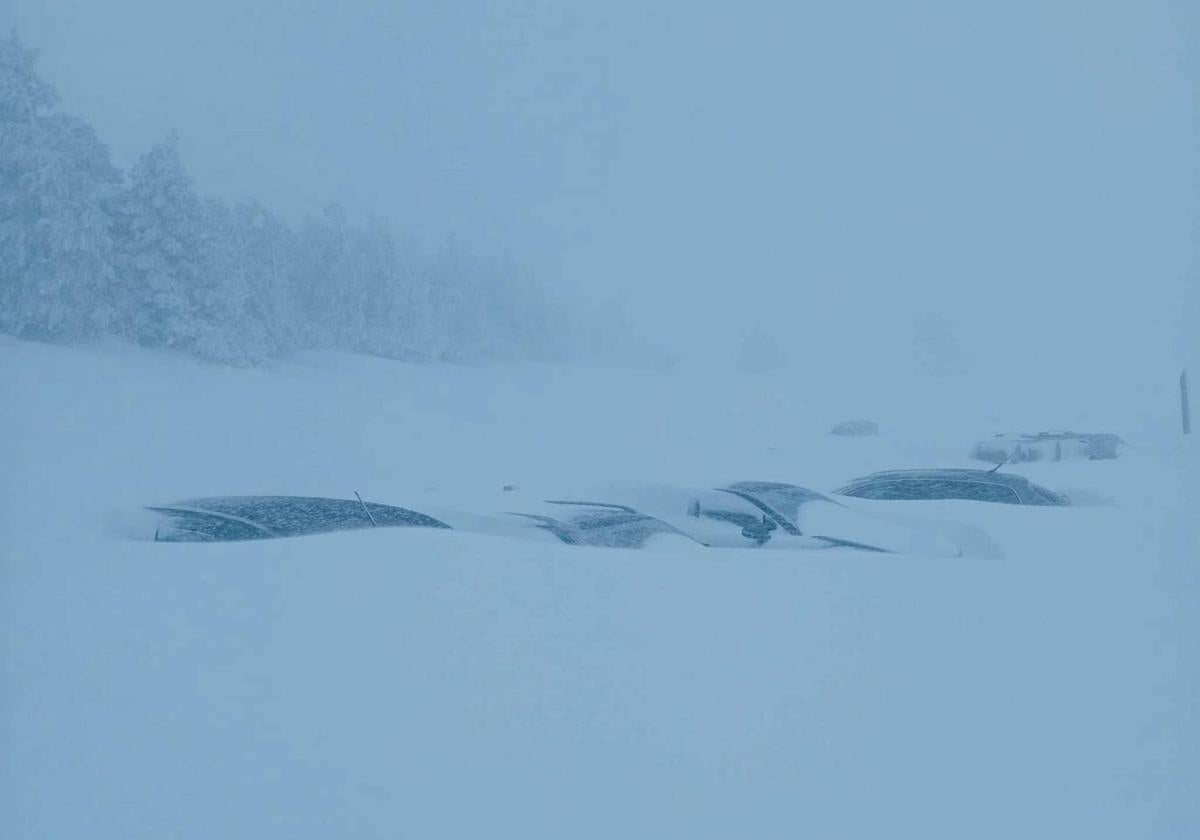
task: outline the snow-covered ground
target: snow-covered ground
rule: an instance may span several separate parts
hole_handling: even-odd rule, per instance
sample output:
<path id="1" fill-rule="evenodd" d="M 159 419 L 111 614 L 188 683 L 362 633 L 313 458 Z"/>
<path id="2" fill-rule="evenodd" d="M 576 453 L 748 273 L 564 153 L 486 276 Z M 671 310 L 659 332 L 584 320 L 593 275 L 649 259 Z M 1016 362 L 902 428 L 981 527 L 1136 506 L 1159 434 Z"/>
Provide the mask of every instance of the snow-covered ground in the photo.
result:
<path id="1" fill-rule="evenodd" d="M 268 371 L 230 369 L 122 347 L 61 348 L 0 338 L 0 628 L 4 639 L 0 701 L 0 837 L 407 837 L 1194 837 L 1200 829 L 1200 610 L 1199 459 L 1174 436 L 1170 385 L 1094 399 L 1102 380 L 1054 376 L 1014 394 L 1013 381 L 883 377 L 877 382 L 844 381 L 820 369 L 747 375 L 718 370 L 630 371 L 588 367 L 414 366 L 363 357 L 311 354 Z M 140 543 L 115 537 L 114 522 L 143 504 L 206 495 L 272 493 L 366 498 L 416 508 L 502 509 L 513 494 L 546 497 L 604 481 L 650 481 L 699 486 L 740 479 L 775 479 L 827 490 L 874 468 L 963 465 L 971 442 L 993 432 L 1062 427 L 1123 433 L 1135 446 L 1119 461 L 1024 465 L 1017 471 L 1093 504 L 1060 510 L 970 503 L 873 503 L 894 511 L 983 528 L 1005 557 L 954 559 L 855 552 L 591 549 L 446 531 L 387 530 L 221 545 Z M 827 436 L 833 422 L 861 417 L 880 421 L 878 438 Z"/>

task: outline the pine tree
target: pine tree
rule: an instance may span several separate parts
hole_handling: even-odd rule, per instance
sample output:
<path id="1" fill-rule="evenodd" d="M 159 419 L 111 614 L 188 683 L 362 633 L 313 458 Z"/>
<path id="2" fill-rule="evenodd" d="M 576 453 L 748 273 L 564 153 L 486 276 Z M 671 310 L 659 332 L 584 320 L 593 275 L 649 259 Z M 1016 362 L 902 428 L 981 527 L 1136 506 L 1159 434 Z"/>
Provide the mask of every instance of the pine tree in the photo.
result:
<path id="1" fill-rule="evenodd" d="M 390 314 L 388 319 L 390 347 L 386 354 L 396 358 L 414 361 L 427 361 L 436 357 L 439 345 L 433 302 L 432 271 L 415 243 L 408 242 L 401 246 L 393 244 L 396 266 L 387 286 Z"/>
<path id="2" fill-rule="evenodd" d="M 107 330 L 115 316 L 115 278 L 113 263 L 111 203 L 120 177 L 109 161 L 109 152 L 86 123 L 68 115 L 43 113 L 57 104 L 56 93 L 35 73 L 36 52 L 25 48 L 15 34 L 0 43 L 0 330 L 25 337 L 61 340 L 90 338 Z"/>
<path id="3" fill-rule="evenodd" d="M 142 156 L 130 171 L 129 184 L 120 202 L 119 227 L 120 270 L 124 273 L 128 292 L 123 304 L 123 333 L 144 345 L 197 350 L 202 340 L 211 341 L 203 326 L 205 302 L 205 211 L 179 158 L 177 136 L 173 133 Z"/>
<path id="4" fill-rule="evenodd" d="M 262 303 L 259 277 L 251 258 L 247 235 L 234 212 L 220 201 L 209 200 L 204 203 L 204 221 L 201 256 L 202 268 L 198 284 L 191 290 L 196 318 L 195 352 L 207 358 L 242 365 L 260 364 L 276 352 L 269 335 Z"/>
<path id="5" fill-rule="evenodd" d="M 272 354 L 277 354 L 297 348 L 301 344 L 296 307 L 295 272 L 295 237 L 284 221 L 255 200 L 245 200 L 233 205 L 232 223 L 239 245 L 239 252 L 248 285 L 248 295 L 245 302 L 251 317 L 262 323 Z"/>
<path id="6" fill-rule="evenodd" d="M 51 110 L 58 104 L 59 98 L 54 88 L 39 77 L 35 69 L 37 52 L 24 46 L 15 30 L 6 40 L 0 40 L 0 119 L 6 123 L 32 123 L 42 112 Z"/>
<path id="7" fill-rule="evenodd" d="M 436 256 L 430 269 L 432 314 L 436 328 L 438 347 L 434 357 L 445 361 L 473 361 L 487 356 L 487 326 L 484 322 L 481 275 L 477 262 L 456 237 L 450 237 Z"/>
<path id="8" fill-rule="evenodd" d="M 357 349 L 366 328 L 369 254 L 362 233 L 351 226 L 344 210 L 336 203 L 327 206 L 319 218 L 306 220 L 299 238 L 297 256 L 297 297 L 299 310 L 305 321 L 312 346 L 323 348 Z"/>
<path id="9" fill-rule="evenodd" d="M 464 360 L 545 355 L 549 325 L 564 323 L 548 307 L 544 294 L 511 263 L 479 260 L 452 238 L 432 260 L 410 245 L 400 247 L 391 231 L 377 219 L 355 227 L 339 204 L 330 204 L 318 218 L 306 220 L 298 233 L 255 201 L 232 205 L 200 200 L 180 160 L 177 138 L 173 134 L 140 157 L 125 182 L 111 164 L 108 151 L 84 121 L 56 112 L 56 91 L 36 74 L 36 55 L 14 35 L 0 42 L 0 331 L 35 339 L 77 340 L 113 333 L 149 346 L 169 347 L 235 364 L 251 364 L 299 348 L 336 348 L 416 360 Z"/>

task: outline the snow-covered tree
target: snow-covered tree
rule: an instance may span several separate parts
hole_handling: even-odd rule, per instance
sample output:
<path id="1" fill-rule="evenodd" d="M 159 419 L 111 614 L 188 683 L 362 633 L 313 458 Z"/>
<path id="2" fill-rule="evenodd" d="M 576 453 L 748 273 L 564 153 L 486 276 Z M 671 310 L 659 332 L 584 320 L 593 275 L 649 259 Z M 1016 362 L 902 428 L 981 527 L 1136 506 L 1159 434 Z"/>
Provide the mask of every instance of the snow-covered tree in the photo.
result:
<path id="1" fill-rule="evenodd" d="M 269 318 L 266 283 L 253 259 L 248 233 L 235 212 L 219 201 L 209 200 L 204 203 L 205 214 L 202 244 L 202 270 L 199 281 L 193 292 L 196 327 L 195 351 L 205 357 L 237 364 L 252 364 L 264 361 L 277 353 L 268 325 Z"/>
<path id="2" fill-rule="evenodd" d="M 431 304 L 431 317 L 435 323 L 438 342 L 435 358 L 453 361 L 476 360 L 487 356 L 488 328 L 484 316 L 484 281 L 477 261 L 457 238 L 450 237 L 435 257 L 430 268 Z"/>
<path id="3" fill-rule="evenodd" d="M 213 304 L 205 275 L 206 213 L 180 160 L 177 135 L 172 134 L 139 158 L 130 173 L 128 187 L 120 201 L 119 228 L 120 267 L 127 291 L 122 314 L 122 330 L 131 338 L 145 345 L 197 350 L 199 342 L 212 343 L 202 326 L 203 312 Z"/>
<path id="4" fill-rule="evenodd" d="M 149 346 L 168 347 L 235 364 L 251 364 L 299 348 L 337 348 L 414 360 L 473 360 L 502 357 L 545 357 L 567 332 L 539 289 L 512 262 L 481 259 L 453 238 L 430 259 L 411 244 L 399 246 L 392 230 L 378 219 L 356 226 L 340 205 L 330 204 L 318 218 L 306 220 L 297 232 L 257 202 L 225 203 L 201 200 L 180 160 L 178 139 L 172 134 L 141 157 L 124 180 L 91 128 L 80 119 L 56 112 L 57 94 L 36 72 L 36 55 L 14 35 L 0 42 L 0 331 L 30 338 L 74 341 L 112 333 Z"/>
<path id="5" fill-rule="evenodd" d="M 483 318 L 488 325 L 492 346 L 489 355 L 515 359 L 561 359 L 568 344 L 567 326 L 561 314 L 556 312 L 544 290 L 523 267 L 510 257 L 505 257 L 484 262 L 483 271 L 488 280 L 482 291 Z"/>
<path id="6" fill-rule="evenodd" d="M 302 346 L 296 306 L 295 277 L 295 238 L 285 222 L 257 201 L 244 199 L 233 206 L 232 222 L 247 288 L 245 303 L 249 310 L 249 315 L 263 325 L 272 353 L 277 354 Z"/>
<path id="7" fill-rule="evenodd" d="M 393 350 L 388 354 L 399 358 L 420 361 L 427 361 L 436 357 L 439 348 L 438 325 L 434 317 L 434 299 L 433 274 L 427 261 L 417 245 L 411 241 L 397 247 L 397 273 L 390 285 L 392 340 Z"/>
<path id="8" fill-rule="evenodd" d="M 403 299 L 399 293 L 406 280 L 399 262 L 399 254 L 393 234 L 380 219 L 373 218 L 355 238 L 356 257 L 363 286 L 361 294 L 356 297 L 361 310 L 357 334 L 352 336 L 351 346 L 358 351 L 400 358 L 405 356 L 405 316 Z"/>
<path id="9" fill-rule="evenodd" d="M 297 242 L 296 283 L 298 310 L 305 323 L 308 342 L 312 347 L 327 348 L 343 346 L 343 342 L 360 316 L 354 312 L 357 285 L 359 278 L 352 250 L 354 235 L 344 210 L 336 203 L 326 206 L 320 217 L 306 219 Z"/>
<path id="10" fill-rule="evenodd" d="M 54 88 L 39 77 L 36 71 L 37 52 L 25 46 L 15 31 L 8 38 L 0 41 L 0 120 L 7 122 L 28 123 L 34 121 L 39 115 L 52 109 L 58 104 L 58 96 Z"/>
<path id="11" fill-rule="evenodd" d="M 0 330 L 21 336 L 59 340 L 89 338 L 108 330 L 116 314 L 111 227 L 111 202 L 120 176 L 110 163 L 109 152 L 86 123 L 69 115 L 46 113 L 57 101 L 54 91 L 35 74 L 35 52 L 25 48 L 15 34 L 0 43 Z"/>

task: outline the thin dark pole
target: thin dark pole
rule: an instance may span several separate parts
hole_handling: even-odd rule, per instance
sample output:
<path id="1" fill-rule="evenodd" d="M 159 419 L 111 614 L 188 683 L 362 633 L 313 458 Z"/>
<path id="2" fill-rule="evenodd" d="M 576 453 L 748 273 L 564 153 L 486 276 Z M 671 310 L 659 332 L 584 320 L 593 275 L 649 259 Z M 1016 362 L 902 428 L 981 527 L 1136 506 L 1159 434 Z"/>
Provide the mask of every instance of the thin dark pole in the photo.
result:
<path id="1" fill-rule="evenodd" d="M 1184 435 L 1189 435 L 1191 431 L 1190 400 L 1189 395 L 1187 372 L 1186 369 L 1181 373 L 1180 380 L 1180 391 L 1182 422 L 1182 430 Z"/>

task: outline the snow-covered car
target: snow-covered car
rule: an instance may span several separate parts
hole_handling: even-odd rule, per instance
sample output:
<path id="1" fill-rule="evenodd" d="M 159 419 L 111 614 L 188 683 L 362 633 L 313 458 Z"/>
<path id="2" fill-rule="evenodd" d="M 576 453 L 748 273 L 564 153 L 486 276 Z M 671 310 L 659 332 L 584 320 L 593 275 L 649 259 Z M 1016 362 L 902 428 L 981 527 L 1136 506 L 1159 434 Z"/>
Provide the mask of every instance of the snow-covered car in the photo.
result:
<path id="1" fill-rule="evenodd" d="M 849 420 L 837 423 L 830 430 L 830 435 L 841 436 L 874 436 L 879 434 L 879 426 L 875 421 L 867 420 Z"/>
<path id="2" fill-rule="evenodd" d="M 1097 460 L 1118 458 L 1120 447 L 1126 443 L 1119 435 L 1108 433 L 1082 433 L 1067 431 L 1049 431 L 1031 434 L 1000 434 L 991 439 L 977 443 L 971 453 L 973 458 L 993 463 L 1017 463 L 1037 461 L 1086 460 Z"/>
<path id="3" fill-rule="evenodd" d="M 208 542 L 262 539 L 381 527 L 419 527 L 449 529 L 518 539 L 555 540 L 571 545 L 641 549 L 652 541 L 673 540 L 709 547 L 818 549 L 840 547 L 879 552 L 926 553 L 958 557 L 963 551 L 954 541 L 916 526 L 851 509 L 828 496 L 802 487 L 774 482 L 737 482 L 708 490 L 655 485 L 611 486 L 577 500 L 522 500 L 513 510 L 485 513 L 440 510 L 430 513 L 359 500 L 284 496 L 230 496 L 195 499 L 147 508 L 154 518 L 142 532 L 143 538 L 164 542 Z"/>
<path id="4" fill-rule="evenodd" d="M 603 502 L 552 500 L 545 504 L 575 507 L 575 511 L 562 521 L 546 516 L 526 514 L 566 542 L 586 544 L 627 544 L 626 532 L 637 537 L 639 545 L 655 533 L 675 533 L 703 546 L 730 548 L 786 547 L 797 548 L 823 548 L 838 545 L 876 551 L 888 549 L 842 537 L 809 533 L 800 529 L 801 511 L 812 502 L 837 503 L 816 492 L 798 486 L 767 482 L 739 482 L 709 490 L 660 485 L 611 485 L 597 492 L 597 497 L 621 501 Z M 620 543 L 611 536 L 600 537 L 601 528 L 619 527 Z M 586 543 L 580 538 L 591 537 Z"/>
<path id="5" fill-rule="evenodd" d="M 642 548 L 653 538 L 659 535 L 678 535 L 688 540 L 692 539 L 667 523 L 620 504 L 559 500 L 551 500 L 544 504 L 563 507 L 563 512 L 556 516 L 539 513 L 515 513 L 511 515 L 528 519 L 540 529 L 553 535 L 565 544 L 623 548 Z"/>
<path id="6" fill-rule="evenodd" d="M 419 527 L 461 530 L 500 536 L 555 539 L 568 544 L 639 548 L 658 533 L 679 533 L 665 523 L 620 505 L 580 502 L 549 502 L 538 505 L 538 513 L 511 513 L 484 515 L 452 511 L 436 516 L 401 507 L 349 499 L 287 496 L 229 496 L 193 499 L 149 508 L 154 542 L 222 542 L 309 535 L 336 531 L 400 527 Z"/>
<path id="7" fill-rule="evenodd" d="M 993 471 L 962 469 L 909 469 L 878 472 L 852 481 L 834 492 L 839 495 L 868 499 L 891 500 L 927 500 L 956 499 L 1026 505 L 1063 506 L 1071 504 L 1068 497 L 1036 484 L 1021 476 Z"/>
<path id="8" fill-rule="evenodd" d="M 608 485 L 590 492 L 589 498 L 604 498 L 670 526 L 671 530 L 705 546 L 724 548 L 822 549 L 840 547 L 869 551 L 924 554 L 956 557 L 965 553 L 958 541 L 961 532 L 950 534 L 927 523 L 902 520 L 856 509 L 817 491 L 791 484 L 765 481 L 741 481 L 706 489 L 661 485 Z"/>
<path id="9" fill-rule="evenodd" d="M 313 497 L 283 496 L 227 496 L 187 500 L 163 506 L 146 508 L 156 515 L 153 540 L 164 542 L 203 542 L 230 541 L 306 535 L 333 531 L 380 527 L 417 527 L 450 528 L 447 524 L 434 517 L 404 508 L 355 500 Z"/>

